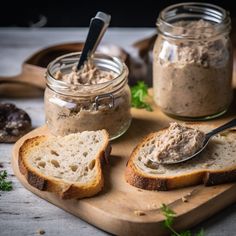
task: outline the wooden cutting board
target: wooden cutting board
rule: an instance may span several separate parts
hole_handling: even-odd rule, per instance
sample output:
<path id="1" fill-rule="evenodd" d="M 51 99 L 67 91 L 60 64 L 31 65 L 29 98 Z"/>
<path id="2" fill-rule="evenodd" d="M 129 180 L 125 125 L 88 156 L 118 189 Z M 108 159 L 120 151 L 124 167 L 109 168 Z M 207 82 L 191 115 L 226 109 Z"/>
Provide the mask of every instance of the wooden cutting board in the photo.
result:
<path id="1" fill-rule="evenodd" d="M 55 205 L 108 232 L 118 235 L 164 235 L 168 233 L 163 226 L 163 222 L 164 218 L 160 211 L 160 207 L 162 203 L 169 205 L 177 214 L 174 225 L 177 230 L 188 229 L 209 217 L 235 201 L 236 191 L 236 184 L 227 184 L 210 187 L 205 187 L 201 185 L 165 192 L 159 192 L 142 190 L 129 185 L 125 182 L 124 175 L 125 165 L 132 150 L 142 137 L 148 133 L 167 126 L 171 119 L 164 115 L 153 105 L 155 109 L 152 113 L 142 110 L 132 109 L 133 120 L 130 128 L 122 137 L 112 142 L 112 155 L 110 159 L 110 165 L 104 167 L 105 183 L 104 190 L 96 196 L 81 200 L 62 200 L 52 193 L 39 191 L 29 185 L 19 171 L 18 164 L 18 151 L 23 142 L 28 138 L 49 133 L 45 125 L 29 133 L 18 141 L 14 147 L 12 161 L 12 166 L 15 174 L 21 183 L 30 191 Z M 232 109 L 227 115 L 220 119 L 209 122 L 207 123 L 219 125 L 236 116 Z M 188 202 L 181 201 L 183 197 L 187 198 Z M 141 211 L 143 215 L 138 215 L 136 211 Z"/>

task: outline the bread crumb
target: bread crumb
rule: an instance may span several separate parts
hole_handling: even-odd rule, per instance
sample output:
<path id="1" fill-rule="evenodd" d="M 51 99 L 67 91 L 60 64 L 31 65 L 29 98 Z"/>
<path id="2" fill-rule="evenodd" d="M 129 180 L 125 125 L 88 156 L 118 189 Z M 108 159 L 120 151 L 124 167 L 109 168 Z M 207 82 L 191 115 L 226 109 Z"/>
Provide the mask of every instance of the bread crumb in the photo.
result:
<path id="1" fill-rule="evenodd" d="M 146 215 L 146 213 L 142 211 L 138 210 L 136 210 L 135 209 L 134 214 L 138 216 L 142 216 Z"/>
<path id="2" fill-rule="evenodd" d="M 185 195 L 187 196 L 191 196 L 192 194 L 193 193 L 189 192 Z"/>
<path id="3" fill-rule="evenodd" d="M 44 235 L 45 234 L 45 230 L 41 229 L 40 229 L 37 231 L 39 235 Z"/>
<path id="4" fill-rule="evenodd" d="M 159 208 L 159 206 L 155 203 L 151 203 L 153 204 L 148 204 L 147 207 L 149 210 L 154 210 Z"/>
<path id="5" fill-rule="evenodd" d="M 182 201 L 186 203 L 187 201 L 188 203 L 188 199 L 184 196 L 180 199 L 182 199 Z"/>
<path id="6" fill-rule="evenodd" d="M 139 189 L 138 187 L 137 191 L 142 192 L 142 189 Z"/>
<path id="7" fill-rule="evenodd" d="M 210 163 L 206 163 L 202 166 L 205 168 L 212 166 L 214 163 L 212 162 L 208 162 Z"/>

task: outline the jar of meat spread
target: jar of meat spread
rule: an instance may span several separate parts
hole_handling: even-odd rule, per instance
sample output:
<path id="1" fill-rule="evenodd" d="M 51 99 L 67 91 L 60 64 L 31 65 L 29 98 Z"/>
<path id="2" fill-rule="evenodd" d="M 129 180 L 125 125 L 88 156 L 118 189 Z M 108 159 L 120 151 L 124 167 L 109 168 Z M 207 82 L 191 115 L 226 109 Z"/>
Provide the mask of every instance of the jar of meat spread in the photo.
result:
<path id="1" fill-rule="evenodd" d="M 128 74 L 128 70 L 125 64 L 119 59 L 115 57 L 111 57 L 104 54 L 96 54 L 85 63 L 81 70 L 77 70 L 76 66 L 79 60 L 80 53 L 71 53 L 60 57 L 50 63 L 47 69 L 46 77 L 47 87 L 45 91 L 45 104 L 46 122 L 50 130 L 53 134 L 62 136 L 71 133 L 81 132 L 87 130 L 92 130 L 107 129 L 111 140 L 121 136 L 128 128 L 131 122 L 131 115 L 130 111 L 131 103 L 130 91 L 127 82 Z"/>
<path id="2" fill-rule="evenodd" d="M 222 8 L 212 4 L 200 3 L 180 3 L 165 8 L 160 14 L 157 21 L 158 36 L 155 43 L 153 51 L 153 76 L 154 100 L 164 113 L 176 118 L 189 119 L 210 119 L 221 115 L 226 112 L 232 100 L 233 95 L 232 84 L 232 74 L 233 64 L 232 47 L 229 35 L 231 27 L 231 21 L 228 13 Z"/>

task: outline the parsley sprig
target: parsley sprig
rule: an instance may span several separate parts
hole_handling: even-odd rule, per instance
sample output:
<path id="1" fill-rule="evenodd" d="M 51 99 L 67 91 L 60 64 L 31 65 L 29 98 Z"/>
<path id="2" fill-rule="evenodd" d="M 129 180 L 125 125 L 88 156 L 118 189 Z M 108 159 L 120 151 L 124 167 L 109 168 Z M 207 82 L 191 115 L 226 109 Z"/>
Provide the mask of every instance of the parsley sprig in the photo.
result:
<path id="1" fill-rule="evenodd" d="M 174 222 L 174 218 L 176 215 L 176 213 L 166 205 L 164 204 L 162 204 L 161 209 L 162 214 L 165 216 L 164 226 L 170 230 L 172 234 L 172 236 L 190 236 L 192 235 L 190 231 L 189 230 L 179 233 L 174 230 L 172 226 Z M 202 228 L 198 233 L 195 234 L 195 236 L 204 236 L 204 232 Z"/>
<path id="2" fill-rule="evenodd" d="M 0 172 L 0 191 L 8 191 L 12 190 L 12 183 L 13 182 L 9 181 L 6 180 L 7 176 L 7 171 L 5 170 L 1 171 Z"/>
<path id="3" fill-rule="evenodd" d="M 144 81 L 138 81 L 137 84 L 131 87 L 131 95 L 132 99 L 131 103 L 132 107 L 139 108 L 143 108 L 147 110 L 147 111 L 151 111 L 153 110 L 151 106 L 145 100 L 145 99 L 148 94 L 148 88 L 147 83 L 146 85 Z"/>

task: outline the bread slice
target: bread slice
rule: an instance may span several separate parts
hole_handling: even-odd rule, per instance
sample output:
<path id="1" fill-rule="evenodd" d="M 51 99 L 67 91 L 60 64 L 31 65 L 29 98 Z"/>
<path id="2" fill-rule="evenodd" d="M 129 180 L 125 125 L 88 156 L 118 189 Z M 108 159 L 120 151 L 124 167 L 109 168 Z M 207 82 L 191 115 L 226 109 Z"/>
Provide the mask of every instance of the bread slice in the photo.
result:
<path id="1" fill-rule="evenodd" d="M 234 129 L 221 134 L 217 135 L 211 139 L 207 147 L 203 152 L 203 153 L 193 159 L 186 161 L 187 162 L 172 165 L 162 164 L 157 164 L 151 161 L 155 152 L 155 139 L 165 131 L 163 130 L 150 134 L 141 141 L 133 151 L 127 165 L 125 175 L 126 181 L 130 184 L 139 188 L 150 190 L 159 190 L 164 191 L 203 183 L 206 185 L 214 185 L 229 182 L 236 181 L 236 133 Z M 202 127 L 196 127 L 205 132 L 210 131 L 209 127 L 205 126 Z"/>
<path id="2" fill-rule="evenodd" d="M 71 134 L 64 137 L 53 137 L 39 136 L 26 140 L 19 150 L 19 165 L 21 173 L 25 176 L 29 184 L 40 190 L 45 191 L 54 192 L 64 199 L 89 197 L 94 195 L 102 189 L 104 180 L 102 175 L 101 162 L 104 157 L 107 158 L 111 150 L 109 143 L 109 138 L 108 134 L 104 129 L 99 131 L 85 131 L 81 133 Z"/>

